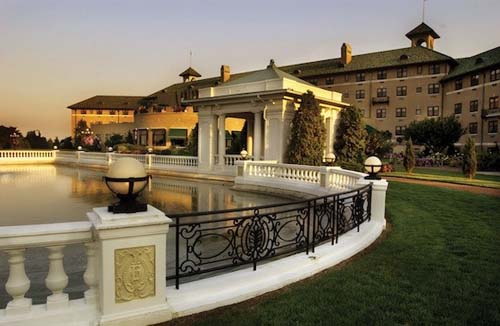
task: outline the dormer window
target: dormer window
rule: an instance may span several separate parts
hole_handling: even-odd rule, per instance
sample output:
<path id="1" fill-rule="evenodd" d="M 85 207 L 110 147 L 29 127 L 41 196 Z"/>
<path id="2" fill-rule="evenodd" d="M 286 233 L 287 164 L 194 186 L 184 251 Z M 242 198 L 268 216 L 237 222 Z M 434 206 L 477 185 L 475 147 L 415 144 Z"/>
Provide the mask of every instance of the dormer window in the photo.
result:
<path id="1" fill-rule="evenodd" d="M 400 60 L 408 60 L 409 58 L 410 57 L 406 54 L 402 54 L 400 57 Z"/>
<path id="2" fill-rule="evenodd" d="M 293 74 L 299 75 L 300 73 L 301 75 L 301 70 L 299 69 L 295 69 L 293 72 Z"/>
<path id="3" fill-rule="evenodd" d="M 481 64 L 485 61 L 480 57 L 476 59 L 475 62 L 476 66 L 478 64 Z"/>

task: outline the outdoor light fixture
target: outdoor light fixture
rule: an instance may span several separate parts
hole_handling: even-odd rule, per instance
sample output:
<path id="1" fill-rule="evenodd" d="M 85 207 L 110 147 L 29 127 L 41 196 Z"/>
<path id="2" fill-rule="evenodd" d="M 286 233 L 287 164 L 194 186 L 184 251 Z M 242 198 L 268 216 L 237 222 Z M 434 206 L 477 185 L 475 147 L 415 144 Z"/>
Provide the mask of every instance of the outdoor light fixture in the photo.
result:
<path id="1" fill-rule="evenodd" d="M 58 146 L 53 146 L 53 149 L 56 150 L 58 149 Z"/>
<path id="2" fill-rule="evenodd" d="M 248 156 L 248 152 L 244 149 L 240 152 L 240 155 L 242 159 L 243 160 L 247 160 Z"/>
<path id="3" fill-rule="evenodd" d="M 137 200 L 138 195 L 145 189 L 149 182 L 150 176 L 147 175 L 143 165 L 135 159 L 131 158 L 122 158 L 111 164 L 107 174 L 104 178 L 104 180 L 109 189 L 121 200 L 113 205 L 108 206 L 108 211 L 115 214 L 122 213 L 133 213 L 147 211 L 147 204 L 139 202 Z"/>
<path id="4" fill-rule="evenodd" d="M 326 162 L 328 166 L 332 166 L 336 158 L 335 154 L 331 152 L 325 155 L 325 162 Z"/>
<path id="5" fill-rule="evenodd" d="M 108 151 L 111 152 L 113 152 L 113 147 L 109 146 L 111 147 L 108 147 Z"/>
<path id="6" fill-rule="evenodd" d="M 77 149 L 78 151 L 82 151 L 83 150 L 82 146 L 78 146 Z"/>
<path id="7" fill-rule="evenodd" d="M 382 163 L 378 157 L 374 156 L 370 156 L 365 160 L 364 167 L 368 174 L 369 175 L 365 177 L 365 179 L 370 180 L 380 180 L 381 178 L 377 176 L 378 172 L 380 171 L 382 167 Z"/>
<path id="8" fill-rule="evenodd" d="M 153 148 L 149 147 L 148 149 L 148 153 L 151 154 L 153 152 Z"/>

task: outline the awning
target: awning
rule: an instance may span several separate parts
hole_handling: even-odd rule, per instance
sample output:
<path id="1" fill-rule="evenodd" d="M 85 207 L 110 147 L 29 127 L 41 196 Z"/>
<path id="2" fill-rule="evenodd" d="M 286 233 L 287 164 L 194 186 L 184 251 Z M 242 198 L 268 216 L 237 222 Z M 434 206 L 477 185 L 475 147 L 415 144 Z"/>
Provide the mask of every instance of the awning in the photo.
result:
<path id="1" fill-rule="evenodd" d="M 186 139 L 187 137 L 187 129 L 176 129 L 172 128 L 168 130 L 168 135 L 169 139 Z"/>

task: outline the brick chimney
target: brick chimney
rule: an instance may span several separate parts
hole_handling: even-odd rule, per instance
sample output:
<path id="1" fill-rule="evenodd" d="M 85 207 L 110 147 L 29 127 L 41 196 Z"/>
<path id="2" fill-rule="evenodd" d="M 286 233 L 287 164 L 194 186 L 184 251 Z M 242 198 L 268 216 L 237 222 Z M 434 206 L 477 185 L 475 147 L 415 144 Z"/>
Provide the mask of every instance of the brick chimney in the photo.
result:
<path id="1" fill-rule="evenodd" d="M 352 58 L 352 50 L 351 45 L 347 43 L 343 43 L 341 49 L 341 62 L 343 65 L 347 65 L 351 62 Z"/>
<path id="2" fill-rule="evenodd" d="M 222 83 L 227 82 L 230 78 L 230 66 L 226 65 L 222 65 L 220 69 L 220 75 L 221 81 Z"/>

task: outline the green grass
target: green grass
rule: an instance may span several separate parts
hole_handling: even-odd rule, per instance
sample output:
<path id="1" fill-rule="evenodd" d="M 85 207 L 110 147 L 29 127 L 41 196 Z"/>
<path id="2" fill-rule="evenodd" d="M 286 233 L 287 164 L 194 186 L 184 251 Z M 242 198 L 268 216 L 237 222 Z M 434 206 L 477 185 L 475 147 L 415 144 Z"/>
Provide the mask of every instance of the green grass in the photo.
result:
<path id="1" fill-rule="evenodd" d="M 385 176 L 402 177 L 414 179 L 446 182 L 451 183 L 486 187 L 500 189 L 500 176 L 484 175 L 476 175 L 474 179 L 468 179 L 460 172 L 456 170 L 433 168 L 415 168 L 412 174 L 407 174 L 402 166 L 396 166 L 396 172 L 386 173 L 381 175 Z"/>
<path id="2" fill-rule="evenodd" d="M 390 325 L 398 324 L 413 325 L 419 324 L 454 325 L 474 324 L 489 325 L 500 325 L 500 213 L 500 200 L 495 197 L 426 186 L 391 182 L 387 198 L 387 215 L 393 229 L 382 242 L 371 251 L 356 258 L 342 268 L 333 268 L 324 273 L 252 302 L 223 308 L 191 319 L 174 321 L 176 325 L 194 324 L 199 325 Z"/>

